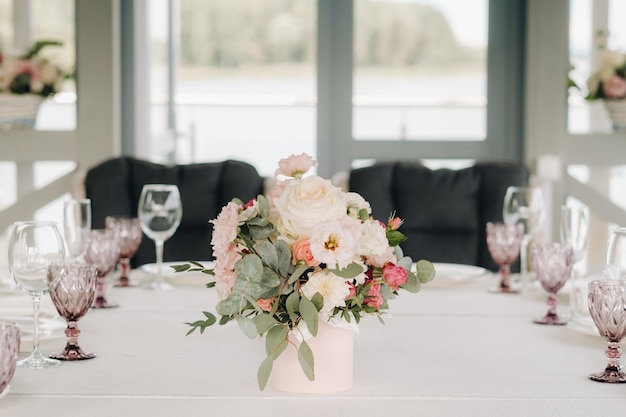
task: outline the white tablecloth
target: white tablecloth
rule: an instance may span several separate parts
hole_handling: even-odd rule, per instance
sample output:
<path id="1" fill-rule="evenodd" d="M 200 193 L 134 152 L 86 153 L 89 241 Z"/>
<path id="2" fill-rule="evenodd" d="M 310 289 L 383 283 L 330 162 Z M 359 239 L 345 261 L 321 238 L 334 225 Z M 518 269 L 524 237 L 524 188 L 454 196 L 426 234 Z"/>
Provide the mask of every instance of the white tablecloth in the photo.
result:
<path id="1" fill-rule="evenodd" d="M 117 309 L 91 310 L 80 322 L 80 346 L 97 354 L 93 360 L 63 363 L 59 368 L 40 370 L 18 369 L 11 384 L 10 394 L 0 400 L 0 416 L 173 416 L 183 413 L 188 416 L 373 416 L 582 416 L 623 415 L 626 411 L 626 386 L 597 383 L 586 379 L 589 373 L 601 370 L 605 365 L 604 351 L 606 344 L 600 337 L 577 332 L 567 327 L 534 325 L 531 320 L 546 313 L 545 294 L 540 289 L 517 295 L 489 293 L 486 288 L 496 281 L 492 275 L 469 283 L 432 282 L 418 294 L 404 293 L 390 304 L 392 313 L 383 327 L 374 317 L 364 320 L 355 341 L 355 383 L 351 391 L 327 395 L 296 395 L 274 391 L 269 385 L 263 393 L 257 388 L 256 371 L 264 356 L 264 342 L 248 340 L 234 324 L 208 328 L 204 334 L 185 335 L 188 328 L 184 323 L 202 318 L 201 311 L 214 309 L 214 290 L 196 286 L 182 285 L 172 291 L 156 292 L 138 288 L 111 289 L 109 298 L 120 303 Z M 41 346 L 44 353 L 51 353 L 64 345 L 64 338 L 46 339 Z M 25 295 L 0 295 L 1 302 Z M 140 271 L 133 271 L 136 277 L 144 277 Z"/>

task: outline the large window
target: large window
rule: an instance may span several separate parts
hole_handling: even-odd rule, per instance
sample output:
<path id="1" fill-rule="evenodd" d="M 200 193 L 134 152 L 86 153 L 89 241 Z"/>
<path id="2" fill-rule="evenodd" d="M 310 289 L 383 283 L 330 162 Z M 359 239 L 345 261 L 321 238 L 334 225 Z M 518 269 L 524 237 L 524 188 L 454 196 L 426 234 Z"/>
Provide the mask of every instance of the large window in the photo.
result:
<path id="1" fill-rule="evenodd" d="M 450 139 L 463 140 L 484 140 L 486 135 L 486 105 L 488 0 L 451 1 L 447 0 L 355 0 L 354 61 L 353 133 L 354 139 L 440 140 Z"/>

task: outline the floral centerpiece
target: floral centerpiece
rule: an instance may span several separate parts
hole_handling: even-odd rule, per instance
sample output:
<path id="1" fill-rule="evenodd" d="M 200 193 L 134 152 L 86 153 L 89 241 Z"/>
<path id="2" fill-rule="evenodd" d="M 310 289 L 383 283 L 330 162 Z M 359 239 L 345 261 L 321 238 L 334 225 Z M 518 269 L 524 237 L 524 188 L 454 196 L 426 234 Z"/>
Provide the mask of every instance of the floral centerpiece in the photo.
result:
<path id="1" fill-rule="evenodd" d="M 316 163 L 309 155 L 301 154 L 281 160 L 276 175 L 277 182 L 267 196 L 261 195 L 246 203 L 235 200 L 226 205 L 214 221 L 212 244 L 215 263 L 211 270 L 196 262 L 173 266 L 176 271 L 201 271 L 214 275 L 214 280 L 206 286 L 215 287 L 220 300 L 215 307 L 222 325 L 234 320 L 245 334 L 252 338 L 265 336 L 267 357 L 261 364 L 257 374 L 260 390 L 265 388 L 274 362 L 289 344 L 288 332 L 307 332 L 315 338 L 320 319 L 332 325 L 347 324 L 356 325 L 366 315 L 373 315 L 381 319 L 388 309 L 388 301 L 396 297 L 401 289 L 414 293 L 420 291 L 420 285 L 434 279 L 435 272 L 432 264 L 424 259 L 416 263 L 402 254 L 399 244 L 407 238 L 398 230 L 403 221 L 392 214 L 384 223 L 372 218 L 370 204 L 357 193 L 345 192 L 319 176 L 307 173 Z M 298 360 L 309 381 L 315 379 L 313 355 L 304 338 L 298 349 Z M 216 316 L 205 310 L 203 319 L 190 323 L 189 335 L 197 329 L 201 332 L 218 321 Z"/>
<path id="2" fill-rule="evenodd" d="M 60 68 L 49 60 L 41 55 L 41 51 L 50 46 L 62 46 L 61 42 L 50 40 L 42 40 L 36 42 L 26 53 L 16 56 L 9 56 L 0 52 L 0 92 L 16 94 L 33 94 L 45 97 L 52 95 L 58 92 L 64 75 Z"/>
<path id="3" fill-rule="evenodd" d="M 599 52 L 597 63 L 593 72 L 587 81 L 588 93 L 585 99 L 592 100 L 603 99 L 609 112 L 615 128 L 620 129 L 626 128 L 626 54 L 612 50 L 604 49 Z"/>
<path id="4" fill-rule="evenodd" d="M 12 127 L 33 126 L 41 103 L 43 99 L 57 93 L 65 76 L 59 67 L 41 54 L 42 50 L 50 46 L 61 46 L 61 42 L 49 40 L 37 41 L 25 54 L 9 55 L 0 51 L 0 128 Z"/>

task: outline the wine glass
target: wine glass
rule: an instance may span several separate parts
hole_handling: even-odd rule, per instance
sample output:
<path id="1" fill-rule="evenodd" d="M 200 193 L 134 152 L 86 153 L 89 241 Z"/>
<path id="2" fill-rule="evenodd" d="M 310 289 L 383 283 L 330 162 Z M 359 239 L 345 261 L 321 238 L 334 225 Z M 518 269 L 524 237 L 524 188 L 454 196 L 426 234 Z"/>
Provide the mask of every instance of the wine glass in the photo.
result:
<path id="1" fill-rule="evenodd" d="M 53 264 L 64 264 L 65 245 L 56 223 L 47 221 L 28 221 L 14 223 L 11 230 L 8 251 L 10 273 L 19 287 L 30 294 L 33 302 L 34 322 L 34 328 L 33 349 L 30 355 L 24 359 L 18 361 L 18 367 L 24 367 L 36 369 L 58 366 L 61 362 L 46 357 L 39 351 L 39 311 L 41 297 L 46 294 L 56 283 L 55 279 L 49 279 L 49 266 Z"/>
<path id="2" fill-rule="evenodd" d="M 118 307 L 117 303 L 106 300 L 107 284 L 106 276 L 113 270 L 118 260 L 120 251 L 119 236 L 115 230 L 105 229 L 95 229 L 91 231 L 91 239 L 85 256 L 86 262 L 97 265 L 97 277 L 95 299 L 92 307 L 97 308 L 111 308 Z"/>
<path id="3" fill-rule="evenodd" d="M 64 202 L 63 211 L 63 227 L 65 240 L 67 247 L 67 251 L 71 259 L 75 261 L 82 261 L 90 239 L 91 221 L 91 203 L 90 199 L 71 199 Z"/>
<path id="4" fill-rule="evenodd" d="M 626 376 L 620 363 L 621 354 L 620 341 L 626 334 L 626 280 L 594 280 L 589 285 L 588 303 L 590 314 L 600 335 L 609 343 L 605 352 L 608 362 L 606 367 L 603 371 L 589 375 L 590 380 L 612 383 L 626 383 Z"/>
<path id="5" fill-rule="evenodd" d="M 584 258 L 588 240 L 589 218 L 589 210 L 587 206 L 583 205 L 575 206 L 563 206 L 561 209 L 561 217 L 560 230 L 561 242 L 570 244 L 574 252 L 574 263 L 571 280 L 570 301 L 570 323 L 582 326 L 593 326 L 588 312 L 587 297 L 589 279 L 584 277 L 584 271 L 581 262 Z"/>
<path id="6" fill-rule="evenodd" d="M 516 186 L 509 186 L 506 192 L 503 205 L 503 219 L 506 224 L 514 224 L 519 223 L 523 225 L 524 229 L 524 236 L 521 244 L 520 255 L 521 280 L 523 285 L 528 285 L 529 278 L 528 273 L 528 262 L 527 257 L 529 244 L 532 238 L 540 229 L 543 223 L 544 213 L 544 204 L 542 192 L 540 188 L 530 186 L 526 187 Z"/>
<path id="7" fill-rule="evenodd" d="M 4 321 L 0 321 L 0 399 L 9 392 L 9 383 L 10 383 L 15 371 L 20 347 L 20 329 L 18 325 L 12 322 Z"/>
<path id="8" fill-rule="evenodd" d="M 152 184 L 148 184 L 143 187 L 141 195 L 139 200 L 138 211 L 142 229 L 145 234 L 150 238 L 155 241 L 156 253 L 157 274 L 154 281 L 147 288 L 158 290 L 171 289 L 173 287 L 165 282 L 162 275 L 163 259 L 163 250 L 164 242 L 172 236 L 177 229 L 182 219 L 182 207 L 179 190 L 176 185 Z"/>
<path id="9" fill-rule="evenodd" d="M 118 231 L 120 241 L 120 250 L 119 263 L 120 275 L 116 284 L 119 287 L 125 287 L 134 286 L 130 281 L 128 276 L 130 271 L 130 260 L 134 255 L 138 249 L 141 242 L 143 234 L 140 222 L 138 218 L 125 217 L 121 216 L 107 216 L 105 219 L 105 228 Z"/>
<path id="10" fill-rule="evenodd" d="M 608 279 L 626 279 L 626 227 L 617 227 L 611 231 L 608 241 L 605 262 L 605 274 Z"/>
<path id="11" fill-rule="evenodd" d="M 94 358 L 96 354 L 84 352 L 80 347 L 77 340 L 80 333 L 77 324 L 78 320 L 85 315 L 94 301 L 97 278 L 97 266 L 92 264 L 78 263 L 72 263 L 63 265 L 51 265 L 49 277 L 58 279 L 57 284 L 49 291 L 52 301 L 59 315 L 65 319 L 67 323 L 65 333 L 67 340 L 64 350 L 50 355 L 51 358 L 62 360 L 81 360 Z"/>
<path id="12" fill-rule="evenodd" d="M 534 244 L 531 248 L 531 255 L 533 268 L 536 273 L 537 279 L 548 293 L 548 313 L 542 318 L 533 321 L 538 324 L 557 325 L 563 325 L 568 322 L 557 315 L 557 307 L 558 301 L 555 294 L 560 290 L 570 277 L 574 262 L 574 256 L 572 247 L 568 244 L 558 243 L 547 243 L 545 244 Z"/>
<path id="13" fill-rule="evenodd" d="M 493 259 L 499 266 L 500 283 L 498 288 L 494 289 L 494 292 L 511 293 L 519 292 L 519 290 L 511 287 L 510 282 L 510 265 L 518 259 L 520 251 L 520 247 L 523 237 L 524 230 L 522 224 L 506 224 L 498 222 L 488 222 L 486 228 L 486 236 L 488 249 Z"/>

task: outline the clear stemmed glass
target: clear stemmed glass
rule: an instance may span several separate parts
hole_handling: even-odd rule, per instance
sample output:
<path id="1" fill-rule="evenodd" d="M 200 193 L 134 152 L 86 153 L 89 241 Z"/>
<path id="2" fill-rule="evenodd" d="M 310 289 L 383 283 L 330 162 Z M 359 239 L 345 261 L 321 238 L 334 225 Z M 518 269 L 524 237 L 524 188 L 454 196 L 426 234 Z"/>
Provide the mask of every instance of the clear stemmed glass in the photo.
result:
<path id="1" fill-rule="evenodd" d="M 605 262 L 605 274 L 608 279 L 626 279 L 626 227 L 619 227 L 612 230 L 611 231 L 608 241 Z"/>
<path id="2" fill-rule="evenodd" d="M 92 308 L 111 308 L 118 307 L 118 303 L 107 301 L 106 294 L 108 284 L 106 278 L 109 273 L 113 270 L 119 257 L 120 248 L 119 241 L 119 236 L 115 230 L 105 229 L 95 229 L 91 231 L 91 239 L 85 257 L 86 261 L 97 266 L 97 278 L 95 298 Z"/>
<path id="3" fill-rule="evenodd" d="M 141 195 L 139 200 L 138 211 L 142 229 L 147 236 L 155 241 L 156 253 L 157 274 L 154 281 L 147 288 L 158 290 L 169 289 L 173 287 L 163 280 L 162 270 L 163 265 L 163 250 L 164 242 L 174 234 L 180 224 L 182 217 L 182 207 L 179 190 L 175 185 L 153 184 L 148 184 L 143 187 Z"/>
<path id="4" fill-rule="evenodd" d="M 77 324 L 78 320 L 86 314 L 93 302 L 95 295 L 97 276 L 97 265 L 81 263 L 72 263 L 63 265 L 51 265 L 49 278 L 59 279 L 57 283 L 50 291 L 52 301 L 57 311 L 67 322 L 65 333 L 67 340 L 65 348 L 61 351 L 50 355 L 51 358 L 62 360 L 81 360 L 94 358 L 96 354 L 84 352 L 80 347 L 77 340 L 80 333 Z"/>
<path id="5" fill-rule="evenodd" d="M 510 224 L 521 223 L 524 228 L 524 236 L 521 244 L 520 255 L 521 280 L 523 285 L 528 285 L 529 278 L 528 273 L 528 247 L 533 235 L 539 231 L 543 223 L 544 213 L 544 204 L 543 195 L 541 189 L 537 187 L 527 186 L 529 187 L 509 186 L 506 192 L 503 205 L 503 219 L 505 223 Z"/>
<path id="6" fill-rule="evenodd" d="M 49 266 L 53 264 L 63 264 L 65 254 L 64 241 L 58 229 L 57 223 L 44 221 L 15 222 L 12 227 L 8 250 L 9 266 L 10 272 L 17 285 L 31 295 L 33 303 L 34 321 L 34 329 L 33 350 L 28 357 L 19 361 L 17 366 L 37 369 L 60 365 L 59 361 L 45 357 L 39 350 L 39 311 L 41 297 L 46 294 L 57 282 L 53 279 L 49 279 Z"/>
<path id="7" fill-rule="evenodd" d="M 584 271 L 581 262 L 584 258 L 588 240 L 589 220 L 589 210 L 587 206 L 581 205 L 575 206 L 563 206 L 561 209 L 561 217 L 560 230 L 561 242 L 570 244 L 574 252 L 574 265 L 572 270 L 570 300 L 570 323 L 582 326 L 593 326 L 590 318 L 588 314 L 587 298 L 588 284 L 589 279 L 584 279 Z"/>
<path id="8" fill-rule="evenodd" d="M 608 360 L 607 366 L 603 371 L 589 375 L 589 378 L 595 381 L 613 383 L 626 383 L 626 376 L 620 363 L 621 354 L 620 341 L 626 334 L 626 280 L 594 280 L 589 285 L 588 303 L 590 314 L 600 335 L 609 342 L 605 352 Z"/>
<path id="9" fill-rule="evenodd" d="M 119 267 L 120 273 L 118 281 L 115 285 L 119 287 L 124 287 L 135 286 L 130 281 L 128 276 L 131 268 L 130 261 L 138 249 L 141 243 L 143 234 L 140 222 L 138 218 L 125 217 L 121 216 L 107 216 L 105 219 L 105 228 L 118 231 L 120 241 L 120 246 Z"/>
<path id="10" fill-rule="evenodd" d="M 531 255 L 533 268 L 536 273 L 537 279 L 548 294 L 547 305 L 548 303 L 548 313 L 542 318 L 534 320 L 534 323 L 552 325 L 563 325 L 568 322 L 557 315 L 557 309 L 558 302 L 556 293 L 560 290 L 570 277 L 574 261 L 573 249 L 569 244 L 557 243 L 547 243 L 545 244 L 534 244 L 531 248 Z"/>
<path id="11" fill-rule="evenodd" d="M 11 381 L 15 371 L 20 347 L 20 329 L 18 325 L 12 322 L 5 321 L 7 322 L 0 321 L 0 399 L 9 392 L 9 384 Z"/>
<path id="12" fill-rule="evenodd" d="M 518 259 L 520 251 L 520 247 L 523 237 L 523 226 L 520 224 L 507 224 L 496 222 L 488 222 L 486 226 L 486 237 L 489 251 L 493 259 L 499 266 L 500 285 L 492 291 L 512 294 L 520 291 L 511 287 L 510 278 L 510 265 Z"/>
<path id="13" fill-rule="evenodd" d="M 91 203 L 90 199 L 72 199 L 64 201 L 63 212 L 63 227 L 65 240 L 69 257 L 74 261 L 82 261 L 86 252 L 90 237 L 91 223 Z"/>

